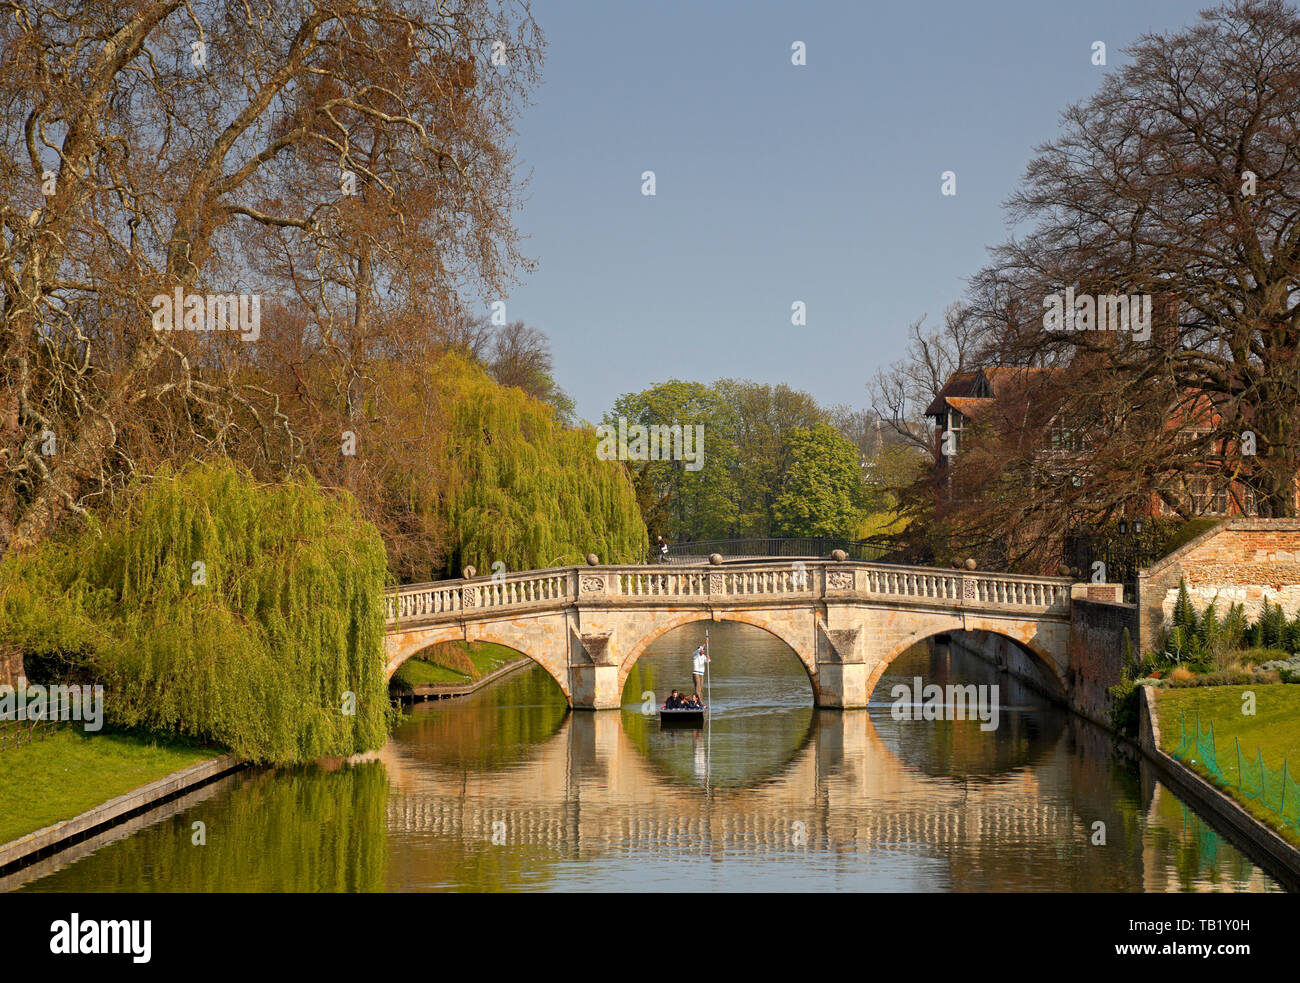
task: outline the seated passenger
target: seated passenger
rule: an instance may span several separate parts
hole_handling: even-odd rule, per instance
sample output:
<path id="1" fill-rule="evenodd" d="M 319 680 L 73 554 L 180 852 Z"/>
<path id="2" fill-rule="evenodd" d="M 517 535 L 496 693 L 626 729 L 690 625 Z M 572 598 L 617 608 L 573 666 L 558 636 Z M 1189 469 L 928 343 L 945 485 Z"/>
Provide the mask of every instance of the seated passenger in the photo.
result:
<path id="1" fill-rule="evenodd" d="M 678 709 L 681 704 L 681 696 L 675 688 L 669 696 L 664 705 L 663 709 Z"/>

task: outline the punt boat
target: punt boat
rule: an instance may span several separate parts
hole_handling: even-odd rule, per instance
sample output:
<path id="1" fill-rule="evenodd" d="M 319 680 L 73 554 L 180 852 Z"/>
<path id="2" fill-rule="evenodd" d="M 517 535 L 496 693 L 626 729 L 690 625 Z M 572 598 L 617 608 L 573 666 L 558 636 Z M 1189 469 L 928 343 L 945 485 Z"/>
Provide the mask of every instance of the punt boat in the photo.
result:
<path id="1" fill-rule="evenodd" d="M 705 706 L 698 708 L 682 708 L 672 709 L 660 707 L 659 716 L 661 725 L 701 726 L 709 707 Z"/>

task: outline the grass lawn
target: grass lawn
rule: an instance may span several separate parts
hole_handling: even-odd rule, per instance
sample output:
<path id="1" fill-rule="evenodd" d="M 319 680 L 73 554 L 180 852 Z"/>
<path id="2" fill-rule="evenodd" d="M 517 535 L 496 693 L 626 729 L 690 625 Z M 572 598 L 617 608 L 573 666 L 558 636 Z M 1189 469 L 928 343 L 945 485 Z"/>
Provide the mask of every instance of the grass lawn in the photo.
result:
<path id="1" fill-rule="evenodd" d="M 162 743 L 151 739 L 112 733 L 88 734 L 79 729 L 67 728 L 48 738 L 0 751 L 0 843 L 5 843 L 54 823 L 68 819 L 149 782 L 223 753 L 218 749 L 179 742 Z"/>
<path id="2" fill-rule="evenodd" d="M 518 651 L 493 643 L 483 642 L 473 642 L 457 647 L 463 658 L 467 658 L 474 671 L 471 675 L 447 665 L 437 663 L 424 658 L 414 657 L 403 664 L 394 675 L 393 681 L 400 686 L 438 685 L 443 684 L 459 685 L 475 681 L 522 657 Z"/>
<path id="3" fill-rule="evenodd" d="M 462 684 L 470 681 L 469 677 L 452 669 L 417 658 L 411 658 L 400 666 L 393 678 L 395 682 L 400 680 L 411 685 Z"/>
<path id="4" fill-rule="evenodd" d="M 1238 765 L 1234 738 L 1239 742 L 1243 758 L 1253 760 L 1259 751 L 1269 769 L 1280 770 L 1285 759 L 1290 774 L 1300 779 L 1300 685 L 1255 685 L 1251 686 L 1215 686 L 1159 689 L 1155 691 L 1162 749 L 1171 754 L 1179 747 L 1182 735 L 1181 718 L 1185 709 L 1189 728 L 1194 727 L 1199 712 L 1202 729 L 1213 722 L 1217 762 L 1226 782 L 1225 790 L 1253 815 L 1277 829 L 1291 842 L 1300 845 L 1300 834 L 1295 829 L 1279 826 L 1276 815 L 1255 801 L 1237 793 Z M 1252 690 L 1256 697 L 1255 715 L 1243 715 L 1242 693 Z M 1208 775 L 1199 764 L 1189 766 L 1203 775 Z"/>

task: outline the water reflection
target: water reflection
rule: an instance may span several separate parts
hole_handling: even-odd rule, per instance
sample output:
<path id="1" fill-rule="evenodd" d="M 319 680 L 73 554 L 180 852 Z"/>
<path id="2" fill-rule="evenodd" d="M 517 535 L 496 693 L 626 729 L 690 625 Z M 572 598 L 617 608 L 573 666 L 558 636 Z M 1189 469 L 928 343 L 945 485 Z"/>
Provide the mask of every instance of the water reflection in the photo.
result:
<path id="1" fill-rule="evenodd" d="M 386 770 L 378 760 L 359 764 L 269 769 L 243 774 L 224 795 L 169 817 L 26 886 L 24 890 L 127 893 L 154 891 L 199 892 L 355 892 L 384 890 L 388 842 L 385 806 L 391 792 Z M 203 823 L 203 844 L 199 846 L 196 822 Z"/>
<path id="2" fill-rule="evenodd" d="M 107 846 L 28 887 L 38 890 L 837 890 L 1276 890 L 1277 884 L 1201 821 L 1144 769 L 1113 754 L 1109 735 L 1052 707 L 977 660 L 919 647 L 901 657 L 881 680 L 869 710 L 815 711 L 807 675 L 791 652 L 772 637 L 743 625 L 712 625 L 712 722 L 706 731 L 662 730 L 656 718 L 642 713 L 642 693 L 689 685 L 689 654 L 704 629 L 694 624 L 660 639 L 630 675 L 621 711 L 569 713 L 557 688 L 540 668 L 523 671 L 466 700 L 421 705 L 372 763 L 327 770 L 317 768 L 249 774 L 210 800 Z M 975 721 L 903 721 L 891 715 L 891 686 L 920 675 L 928 682 L 999 684 L 1001 727 L 988 733 Z M 194 820 L 208 822 L 208 847 L 189 845 Z M 1105 823 L 1106 845 L 1091 844 L 1098 823 Z"/>

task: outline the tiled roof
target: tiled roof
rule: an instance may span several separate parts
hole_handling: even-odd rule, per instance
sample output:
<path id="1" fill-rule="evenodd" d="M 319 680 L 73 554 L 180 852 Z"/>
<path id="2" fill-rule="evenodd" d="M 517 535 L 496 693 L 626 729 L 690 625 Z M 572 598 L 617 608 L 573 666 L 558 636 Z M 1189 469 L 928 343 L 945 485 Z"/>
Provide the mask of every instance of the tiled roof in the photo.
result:
<path id="1" fill-rule="evenodd" d="M 993 402 L 992 398 L 960 397 L 950 397 L 946 399 L 946 403 L 966 417 L 971 417 L 983 407 Z"/>

